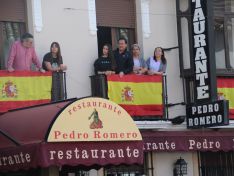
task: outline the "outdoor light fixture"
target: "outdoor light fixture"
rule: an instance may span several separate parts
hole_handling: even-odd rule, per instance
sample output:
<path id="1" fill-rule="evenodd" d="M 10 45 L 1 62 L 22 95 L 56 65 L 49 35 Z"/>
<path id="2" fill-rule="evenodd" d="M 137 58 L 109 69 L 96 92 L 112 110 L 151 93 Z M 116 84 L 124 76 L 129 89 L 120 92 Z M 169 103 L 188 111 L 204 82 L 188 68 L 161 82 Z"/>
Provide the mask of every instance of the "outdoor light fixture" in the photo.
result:
<path id="1" fill-rule="evenodd" d="M 176 118 L 170 119 L 172 123 L 172 124 L 176 125 L 181 124 L 184 122 L 186 117 L 183 115 L 178 116 L 174 117 Z"/>
<path id="2" fill-rule="evenodd" d="M 186 161 L 182 158 L 180 156 L 180 160 L 179 158 L 174 165 L 174 176 L 182 176 L 187 175 L 187 165 Z"/>

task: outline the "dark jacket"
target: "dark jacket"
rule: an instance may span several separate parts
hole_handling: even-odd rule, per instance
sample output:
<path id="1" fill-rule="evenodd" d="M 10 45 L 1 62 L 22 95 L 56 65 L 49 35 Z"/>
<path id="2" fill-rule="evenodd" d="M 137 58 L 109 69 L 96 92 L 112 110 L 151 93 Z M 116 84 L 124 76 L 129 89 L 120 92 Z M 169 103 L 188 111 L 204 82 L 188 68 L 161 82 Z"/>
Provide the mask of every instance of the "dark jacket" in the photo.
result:
<path id="1" fill-rule="evenodd" d="M 119 49 L 118 49 L 114 51 L 114 56 L 116 63 L 117 67 L 116 69 L 116 73 L 124 72 L 124 74 L 127 74 L 132 73 L 133 69 L 133 65 L 134 65 L 132 57 L 129 51 L 125 50 L 124 52 L 120 54 L 119 51 Z"/>
<path id="2" fill-rule="evenodd" d="M 112 69 L 112 63 L 110 58 L 109 57 L 105 58 L 103 57 L 99 57 L 101 58 L 96 59 L 94 63 L 94 66 L 95 74 L 98 74 L 98 71 L 116 71 Z"/>

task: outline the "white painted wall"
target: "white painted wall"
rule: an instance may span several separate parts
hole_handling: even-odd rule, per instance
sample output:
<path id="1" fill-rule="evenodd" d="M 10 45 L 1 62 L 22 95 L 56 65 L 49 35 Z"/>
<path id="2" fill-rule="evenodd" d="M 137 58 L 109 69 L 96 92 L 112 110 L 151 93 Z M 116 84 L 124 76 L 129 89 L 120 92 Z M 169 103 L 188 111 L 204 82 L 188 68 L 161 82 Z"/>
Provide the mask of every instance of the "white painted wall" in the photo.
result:
<path id="1" fill-rule="evenodd" d="M 142 51 L 144 54 L 144 58 L 146 59 L 153 55 L 155 47 L 160 46 L 164 48 L 168 48 L 178 46 L 177 32 L 176 5 L 176 0 L 149 0 L 149 14 L 150 21 L 151 35 L 147 38 L 143 37 L 141 27 L 142 22 L 140 18 L 141 18 L 140 4 L 141 1 L 137 0 L 136 3 L 137 15 L 138 39 L 142 47 L 143 45 Z M 182 81 L 180 77 L 179 62 L 179 56 L 178 49 L 165 52 L 165 56 L 167 60 L 167 78 L 168 100 L 169 103 L 176 103 L 184 101 Z M 177 106 L 169 108 L 169 117 L 172 118 L 176 117 L 178 115 L 185 115 L 185 108 L 182 106 Z"/>
<path id="2" fill-rule="evenodd" d="M 41 32 L 36 32 L 33 27 L 33 22 L 32 15 L 29 19 L 29 30 L 33 33 L 35 40 L 35 47 L 40 59 L 42 60 L 44 55 L 50 50 L 50 45 L 54 40 L 60 43 L 64 63 L 68 66 L 67 75 L 67 86 L 68 98 L 74 97 L 78 97 L 89 96 L 91 93 L 89 76 L 93 74 L 93 63 L 97 56 L 97 36 L 89 33 L 88 5 L 88 0 L 71 0 L 67 1 L 61 0 L 41 0 L 42 8 L 42 12 L 43 28 Z M 33 14 L 33 10 L 31 3 L 28 3 L 28 14 Z"/>
<path id="3" fill-rule="evenodd" d="M 174 163 L 181 157 L 186 161 L 188 165 L 187 164 L 188 174 L 185 176 L 198 176 L 198 168 L 196 164 L 197 163 L 197 159 L 193 156 L 197 154 L 195 153 L 187 153 L 189 152 L 183 153 L 185 152 L 177 153 L 176 152 L 170 153 L 163 153 L 157 152 L 159 153 L 154 153 L 153 157 L 154 165 L 154 176 L 173 176 L 173 173 Z"/>

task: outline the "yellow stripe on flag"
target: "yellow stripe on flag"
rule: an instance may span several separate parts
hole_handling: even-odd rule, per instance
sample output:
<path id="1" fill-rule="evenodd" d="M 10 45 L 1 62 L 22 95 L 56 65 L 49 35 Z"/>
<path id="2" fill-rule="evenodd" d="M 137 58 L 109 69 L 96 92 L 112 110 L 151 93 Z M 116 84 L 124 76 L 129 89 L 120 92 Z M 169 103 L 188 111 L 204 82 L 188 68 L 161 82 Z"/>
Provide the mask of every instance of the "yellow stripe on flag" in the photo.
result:
<path id="1" fill-rule="evenodd" d="M 109 99 L 117 103 L 117 104 L 134 105 L 149 105 L 162 104 L 162 83 L 154 82 L 143 82 L 139 83 L 127 82 L 116 82 L 108 81 L 108 93 Z M 125 101 L 125 97 L 127 93 L 129 97 L 132 97 L 130 101 Z"/>
<path id="2" fill-rule="evenodd" d="M 218 88 L 218 91 L 217 89 L 219 96 L 224 96 L 223 98 L 227 100 L 229 100 L 229 108 L 232 109 L 234 108 L 234 88 Z"/>
<path id="3" fill-rule="evenodd" d="M 51 96 L 52 76 L 36 76 L 34 77 L 1 77 L 0 82 L 0 86 L 1 94 L 0 101 L 19 101 L 34 100 L 49 99 L 52 97 Z M 5 88 L 7 83 L 11 83 L 11 89 L 13 89 L 16 94 L 16 96 L 12 97 L 7 96 L 7 93 Z"/>

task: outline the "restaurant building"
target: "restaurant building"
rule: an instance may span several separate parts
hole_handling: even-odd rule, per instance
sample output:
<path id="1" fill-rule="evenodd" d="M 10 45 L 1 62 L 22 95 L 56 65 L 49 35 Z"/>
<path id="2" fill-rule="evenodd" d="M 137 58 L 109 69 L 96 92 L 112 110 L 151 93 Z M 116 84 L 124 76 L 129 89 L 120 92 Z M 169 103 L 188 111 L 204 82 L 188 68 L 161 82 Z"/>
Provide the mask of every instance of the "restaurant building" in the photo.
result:
<path id="1" fill-rule="evenodd" d="M 52 151 L 54 146 L 47 142 L 45 137 L 52 120 L 68 105 L 75 101 L 73 97 L 85 97 L 93 94 L 93 90 L 89 75 L 94 75 L 93 63 L 100 53 L 103 43 L 111 43 L 114 50 L 117 46 L 118 38 L 122 36 L 128 39 L 128 49 L 134 43 L 140 43 L 142 57 L 146 59 L 153 55 L 155 47 L 160 46 L 164 48 L 167 61 L 167 70 L 163 80 L 163 104 L 165 108 L 162 115 L 132 116 L 142 136 L 143 141 L 144 159 L 143 164 L 128 160 L 119 163 L 114 159 L 101 162 L 96 158 L 91 164 L 86 161 L 75 161 L 53 162 L 42 157 L 43 151 L 39 151 L 37 159 L 32 167 L 28 165 L 19 171 L 13 170 L 9 173 L 0 171 L 0 175 L 18 174 L 39 175 L 128 175 L 170 176 L 175 174 L 175 164 L 181 156 L 187 164 L 187 176 L 234 175 L 233 156 L 234 127 L 232 110 L 234 106 L 232 98 L 234 68 L 233 49 L 233 0 L 214 0 L 208 1 L 198 0 L 78 0 L 63 1 L 59 0 L 0 0 L 0 68 L 4 70 L 9 47 L 13 41 L 18 39 L 26 30 L 34 35 L 35 47 L 40 59 L 49 51 L 50 44 L 54 41 L 60 42 L 64 63 L 69 67 L 66 73 L 67 92 L 68 100 L 64 101 L 16 111 L 8 112 L 0 116 L 0 121 L 9 125 L 0 125 L 1 139 L 0 146 L 21 146 L 17 143 L 17 139 L 23 144 L 37 144 L 43 142 L 39 149 L 50 148 L 55 159 L 66 156 L 59 151 Z M 205 114 L 207 110 L 202 107 L 216 107 L 216 101 L 229 100 L 229 111 L 224 103 L 220 103 L 216 112 L 224 113 L 220 121 L 218 114 Z M 28 119 L 32 120 L 30 113 L 36 115 L 37 122 L 29 121 L 28 124 L 34 124 L 31 129 L 35 129 L 36 137 L 23 130 Z M 191 107 L 197 108 L 198 115 L 204 114 L 205 118 L 193 118 L 189 127 L 186 119 L 192 118 L 193 114 L 188 116 Z M 1 155 L 3 151 L 0 150 L 0 166 L 10 161 Z M 28 154 L 18 156 L 26 162 L 30 159 Z M 100 146 L 100 150 L 108 150 L 107 146 Z M 67 159 L 71 155 L 70 150 L 66 154 Z M 91 145 L 79 147 L 84 150 Z M 17 133 L 16 129 L 24 131 L 24 133 Z M 72 147 L 73 143 L 69 140 L 68 144 Z M 13 138 L 8 138 L 11 131 Z M 16 118 L 23 118 L 22 122 Z M 118 145 L 122 145 L 121 141 Z"/>

